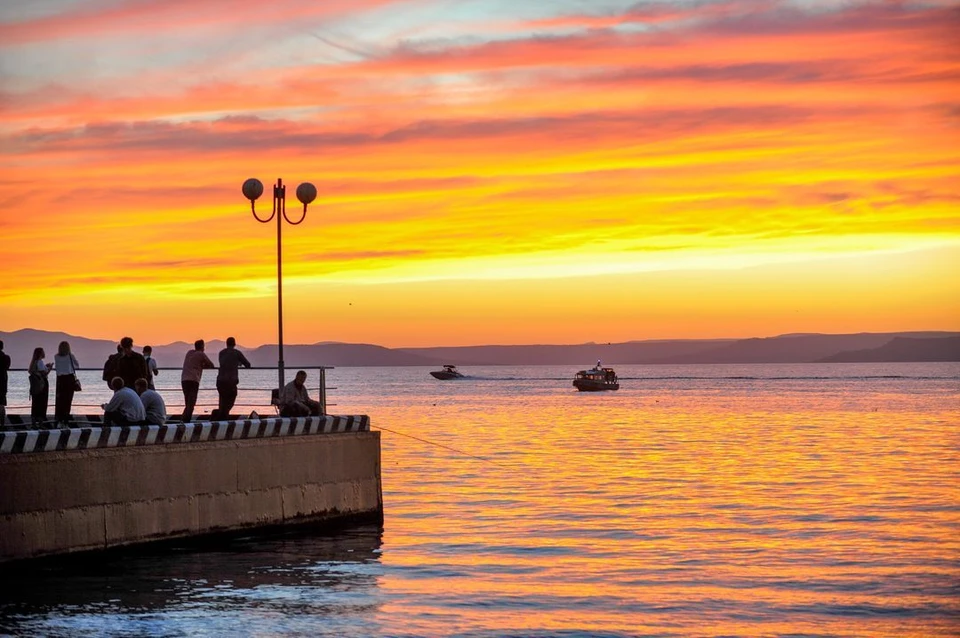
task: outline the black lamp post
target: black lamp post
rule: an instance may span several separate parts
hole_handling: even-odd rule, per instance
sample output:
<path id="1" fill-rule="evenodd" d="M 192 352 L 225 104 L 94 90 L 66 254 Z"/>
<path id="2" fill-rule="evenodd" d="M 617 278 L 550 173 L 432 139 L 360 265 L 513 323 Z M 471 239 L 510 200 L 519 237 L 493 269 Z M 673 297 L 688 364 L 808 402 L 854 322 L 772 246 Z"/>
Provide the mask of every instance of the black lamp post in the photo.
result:
<path id="1" fill-rule="evenodd" d="M 285 386 L 284 371 L 283 348 L 283 314 L 282 291 L 282 250 L 281 229 L 283 220 L 292 225 L 298 225 L 304 221 L 308 204 L 314 201 L 317 195 L 317 188 L 312 183 L 301 183 L 296 190 L 296 196 L 303 205 L 303 213 L 300 220 L 292 221 L 287 217 L 285 209 L 285 193 L 286 187 L 279 178 L 273 189 L 273 211 L 270 217 L 262 220 L 255 211 L 255 201 L 264 193 L 263 183 L 253 177 L 243 182 L 242 191 L 245 197 L 250 200 L 252 214 L 258 222 L 268 223 L 276 217 L 277 223 L 277 270 L 278 292 L 278 365 L 279 389 Z"/>

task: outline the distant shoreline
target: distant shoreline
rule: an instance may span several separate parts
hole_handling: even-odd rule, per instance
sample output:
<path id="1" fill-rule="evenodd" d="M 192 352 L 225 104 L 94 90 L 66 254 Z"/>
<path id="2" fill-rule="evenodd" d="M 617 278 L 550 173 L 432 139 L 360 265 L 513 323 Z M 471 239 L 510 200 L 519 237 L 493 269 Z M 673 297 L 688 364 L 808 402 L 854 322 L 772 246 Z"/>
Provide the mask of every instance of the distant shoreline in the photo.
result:
<path id="1" fill-rule="evenodd" d="M 462 366 L 591 365 L 598 360 L 611 365 L 831 363 L 875 363 L 960 361 L 960 332 L 938 331 L 904 331 L 906 332 L 838 334 L 795 333 L 773 337 L 740 339 L 691 339 L 635 341 L 616 343 L 590 343 L 566 345 L 522 345 L 446 346 L 415 348 L 391 348 L 368 344 L 325 343 L 311 344 L 284 344 L 285 368 L 304 367 L 440 366 L 446 364 Z M 64 333 L 26 329 L 0 333 L 14 369 L 25 369 L 34 347 L 42 346 L 50 359 L 60 341 L 68 340 L 83 369 L 98 369 L 117 346 L 114 341 L 81 337 Z M 193 343 L 176 342 L 164 345 L 153 344 L 153 356 L 163 370 L 176 370 Z M 271 344 L 250 348 L 237 345 L 256 367 L 276 368 L 278 346 Z M 206 352 L 216 361 L 216 353 L 225 346 L 221 340 L 207 341 Z M 134 343 L 137 349 L 144 344 Z"/>

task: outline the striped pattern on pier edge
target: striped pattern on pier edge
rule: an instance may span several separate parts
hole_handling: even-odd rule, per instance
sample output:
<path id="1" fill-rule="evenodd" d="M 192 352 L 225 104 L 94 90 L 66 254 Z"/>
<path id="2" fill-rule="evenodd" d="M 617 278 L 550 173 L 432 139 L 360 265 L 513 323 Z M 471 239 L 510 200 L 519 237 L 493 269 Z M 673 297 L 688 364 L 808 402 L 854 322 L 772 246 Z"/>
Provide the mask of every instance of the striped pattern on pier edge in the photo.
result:
<path id="1" fill-rule="evenodd" d="M 104 448 L 174 444 L 333 433 L 370 431 L 370 423 L 368 415 L 340 416 L 247 419 L 223 421 L 200 421 L 183 424 L 115 426 L 93 426 L 46 430 L 25 430 L 0 432 L 0 454 L 12 454 Z"/>

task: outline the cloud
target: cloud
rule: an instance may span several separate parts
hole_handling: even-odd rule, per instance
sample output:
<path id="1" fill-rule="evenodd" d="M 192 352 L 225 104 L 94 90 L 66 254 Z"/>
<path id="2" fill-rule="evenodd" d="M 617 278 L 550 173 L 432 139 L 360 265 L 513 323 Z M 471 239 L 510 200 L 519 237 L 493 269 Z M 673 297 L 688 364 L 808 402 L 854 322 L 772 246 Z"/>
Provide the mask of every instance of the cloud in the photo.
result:
<path id="1" fill-rule="evenodd" d="M 622 112 L 606 111 L 580 113 L 564 116 L 552 116 L 463 120 L 423 120 L 377 134 L 356 130 L 332 131 L 291 121 L 256 122 L 248 129 L 237 129 L 233 118 L 220 127 L 220 122 L 175 124 L 167 122 L 105 122 L 77 128 L 34 130 L 6 137 L 7 148 L 23 153 L 104 152 L 146 151 L 175 155 L 191 153 L 213 155 L 223 152 L 312 148 L 324 156 L 340 149 L 396 146 L 410 143 L 487 142 L 496 139 L 585 139 L 629 131 L 634 141 L 652 140 L 676 134 L 691 135 L 697 131 L 716 131 L 765 125 L 797 123 L 810 118 L 831 115 L 831 111 L 772 105 L 739 108 L 655 109 Z M 833 117 L 849 116 L 855 111 L 840 108 L 832 111 Z"/>
<path id="2" fill-rule="evenodd" d="M 714 19 L 732 14 L 740 15 L 761 10 L 768 10 L 778 4 L 773 0 L 702 0 L 691 2 L 637 2 L 620 11 L 609 10 L 598 13 L 583 13 L 560 15 L 532 20 L 519 24 L 516 28 L 531 29 L 580 28 L 601 29 L 630 24 L 658 25 L 674 22 Z"/>
<path id="3" fill-rule="evenodd" d="M 330 261 L 334 262 L 373 261 L 383 259 L 391 259 L 421 256 L 428 255 L 427 251 L 423 250 L 409 249 L 411 250 L 363 250 L 344 252 L 323 252 L 305 253 L 299 257 L 311 261 Z"/>
<path id="4" fill-rule="evenodd" d="M 137 33 L 151 35 L 163 28 L 187 29 L 201 26 L 220 29 L 241 28 L 245 25 L 269 23 L 307 23 L 389 4 L 398 0 L 326 0 L 322 2 L 301 2 L 297 0 L 273 0 L 269 3 L 230 0 L 127 0 L 118 2 L 113 0 L 95 0 L 62 8 L 54 13 L 0 23 L 0 40 L 5 46 L 58 39 L 82 38 L 89 39 L 118 35 L 129 36 Z"/>
<path id="5" fill-rule="evenodd" d="M 657 36 L 668 32 L 683 33 L 743 35 L 814 33 L 818 35 L 840 32 L 849 33 L 939 27 L 938 31 L 944 35 L 960 20 L 960 9 L 950 2 L 918 4 L 864 0 L 842 3 L 814 3 L 805 5 L 781 0 L 703 0 L 691 2 L 639 2 L 621 11 L 559 15 L 518 24 L 517 29 L 557 28 L 596 31 L 630 24 L 656 25 L 657 29 L 640 32 L 644 36 Z"/>

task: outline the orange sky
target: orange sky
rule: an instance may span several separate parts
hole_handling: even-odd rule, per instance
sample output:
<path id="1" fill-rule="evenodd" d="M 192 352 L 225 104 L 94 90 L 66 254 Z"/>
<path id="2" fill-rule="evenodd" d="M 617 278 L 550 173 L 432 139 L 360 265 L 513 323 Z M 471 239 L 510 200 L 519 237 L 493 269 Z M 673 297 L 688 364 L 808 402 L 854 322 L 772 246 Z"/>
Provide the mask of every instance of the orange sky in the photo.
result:
<path id="1" fill-rule="evenodd" d="M 300 181 L 312 181 L 320 192 L 303 225 L 284 227 L 285 342 L 347 341 L 406 346 L 754 336 L 792 333 L 960 328 L 960 4 L 954 2 L 862 2 L 723 0 L 692 3 L 628 1 L 508 3 L 473 0 L 227 1 L 44 0 L 0 5 L 0 226 L 3 280 L 0 290 L 0 331 L 31 327 L 111 339 L 130 333 L 138 343 L 235 337 L 246 346 L 276 341 L 276 227 L 255 223 L 239 190 L 246 177 L 289 183 L 291 216 L 298 214 L 292 192 Z"/>

